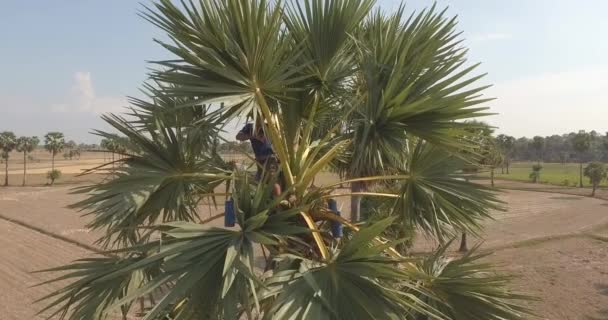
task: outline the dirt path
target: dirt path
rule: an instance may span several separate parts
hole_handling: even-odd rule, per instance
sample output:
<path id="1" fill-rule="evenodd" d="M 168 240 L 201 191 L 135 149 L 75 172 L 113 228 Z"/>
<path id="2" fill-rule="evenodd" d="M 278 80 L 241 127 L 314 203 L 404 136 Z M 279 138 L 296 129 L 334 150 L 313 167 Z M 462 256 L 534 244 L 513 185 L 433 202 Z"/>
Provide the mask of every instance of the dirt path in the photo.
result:
<path id="1" fill-rule="evenodd" d="M 542 192 L 534 192 L 514 190 L 504 190 L 500 195 L 500 199 L 506 202 L 506 212 L 498 211 L 493 214 L 494 220 L 485 221 L 482 233 L 477 236 L 470 236 L 470 243 L 483 242 L 483 247 L 488 249 L 508 246 L 519 242 L 587 232 L 599 226 L 608 224 L 608 201 L 586 197 Z M 415 244 L 415 251 L 428 251 L 437 246 L 438 242 L 422 239 Z"/>
<path id="2" fill-rule="evenodd" d="M 59 283 L 36 287 L 35 285 L 52 278 L 52 274 L 35 273 L 31 272 L 65 264 L 75 259 L 90 256 L 90 252 L 76 246 L 60 241 L 7 221 L 0 220 L 0 255 L 3 259 L 0 263 L 0 318 L 4 320 L 42 319 L 46 318 L 35 314 L 43 307 L 44 303 L 34 304 L 35 300 L 60 288 L 66 283 Z"/>
<path id="3" fill-rule="evenodd" d="M 499 269 L 516 277 L 513 281 L 513 289 L 538 297 L 541 301 L 528 303 L 529 307 L 542 319 L 551 320 L 608 320 L 608 242 L 586 237 L 571 237 L 564 239 L 535 243 L 515 248 L 510 248 L 498 251 L 488 258 L 493 263 L 501 265 Z"/>
<path id="4" fill-rule="evenodd" d="M 599 238 L 608 236 L 607 230 L 596 227 L 608 224 L 608 201 L 577 196 L 548 193 L 509 190 L 502 193 L 500 198 L 508 203 L 507 211 L 494 213 L 496 220 L 486 222 L 484 233 L 480 235 L 484 242 L 483 248 L 501 248 L 489 258 L 504 265 L 503 269 L 521 276 L 516 282 L 516 286 L 544 299 L 543 303 L 531 305 L 533 309 L 545 319 L 608 319 L 608 314 L 601 310 L 608 308 L 608 263 L 607 252 L 608 244 Z M 46 279 L 46 275 L 28 273 L 32 271 L 64 264 L 72 260 L 93 254 L 90 250 L 74 245 L 68 241 L 89 245 L 101 235 L 83 227 L 89 219 L 65 207 L 83 197 L 68 193 L 73 186 L 57 186 L 53 187 L 16 187 L 0 188 L 0 253 L 3 258 L 0 262 L 0 304 L 1 319 L 35 319 L 34 310 L 39 309 L 30 302 L 57 287 L 28 288 L 32 285 Z M 436 245 L 431 241 L 418 240 L 416 247 L 421 250 L 427 250 Z M 595 234 L 599 239 L 578 236 L 582 234 Z M 36 229 L 51 233 L 57 237 L 40 234 Z M 221 219 L 214 221 L 214 225 L 221 225 Z M 204 218 L 209 214 L 205 211 L 200 218 Z M 221 209 L 211 209 L 217 213 Z"/>

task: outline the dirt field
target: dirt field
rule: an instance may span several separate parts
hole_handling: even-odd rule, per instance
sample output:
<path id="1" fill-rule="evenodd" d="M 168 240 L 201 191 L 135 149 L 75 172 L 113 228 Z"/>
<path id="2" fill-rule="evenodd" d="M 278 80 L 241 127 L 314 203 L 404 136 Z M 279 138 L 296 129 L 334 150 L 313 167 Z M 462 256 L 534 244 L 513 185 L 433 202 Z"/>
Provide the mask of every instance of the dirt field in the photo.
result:
<path id="1" fill-rule="evenodd" d="M 501 265 L 501 269 L 517 275 L 514 287 L 530 293 L 544 300 L 530 305 L 541 318 L 553 320 L 582 319 L 608 319 L 608 202 L 600 199 L 551 193 L 509 190 L 502 193 L 501 198 L 508 203 L 508 211 L 495 213 L 495 221 L 487 221 L 484 233 L 480 235 L 480 239 L 470 238 L 470 245 L 483 238 L 483 248 L 496 250 L 488 259 Z M 43 280 L 48 279 L 48 275 L 29 273 L 32 271 L 64 264 L 74 259 L 93 254 L 90 247 L 99 234 L 83 228 L 89 218 L 65 207 L 82 197 L 68 193 L 74 184 L 50 187 L 34 186 L 0 188 L 0 251 L 3 258 L 0 262 L 0 303 L 1 319 L 43 319 L 35 316 L 35 312 L 42 304 L 33 305 L 32 301 L 58 287 L 30 287 Z M 420 238 L 416 243 L 416 250 L 424 251 L 433 248 L 437 243 Z M 220 210 L 207 207 L 201 215 L 202 219 Z M 348 198 L 340 198 L 344 211 L 348 211 Z M 329 174 L 318 181 L 336 180 Z M 216 220 L 213 224 L 220 225 L 222 220 Z M 83 165 L 76 162 L 73 167 Z"/>

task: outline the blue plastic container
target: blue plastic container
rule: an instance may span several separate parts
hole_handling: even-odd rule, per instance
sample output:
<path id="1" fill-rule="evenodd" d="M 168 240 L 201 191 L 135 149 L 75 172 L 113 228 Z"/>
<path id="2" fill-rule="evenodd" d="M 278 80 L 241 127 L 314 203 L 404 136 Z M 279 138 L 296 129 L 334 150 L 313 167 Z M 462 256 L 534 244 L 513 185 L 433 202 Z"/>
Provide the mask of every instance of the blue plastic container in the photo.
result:
<path id="1" fill-rule="evenodd" d="M 224 222 L 225 227 L 233 227 L 235 226 L 236 218 L 234 206 L 234 199 L 230 199 L 225 201 L 225 205 Z"/>
<path id="2" fill-rule="evenodd" d="M 343 224 L 337 221 L 331 221 L 331 232 L 333 237 L 335 238 L 339 238 L 343 237 Z M 328 202 L 328 207 L 330 211 L 339 216 L 341 216 L 340 210 L 339 212 L 337 208 L 337 203 L 335 199 L 329 199 Z"/>

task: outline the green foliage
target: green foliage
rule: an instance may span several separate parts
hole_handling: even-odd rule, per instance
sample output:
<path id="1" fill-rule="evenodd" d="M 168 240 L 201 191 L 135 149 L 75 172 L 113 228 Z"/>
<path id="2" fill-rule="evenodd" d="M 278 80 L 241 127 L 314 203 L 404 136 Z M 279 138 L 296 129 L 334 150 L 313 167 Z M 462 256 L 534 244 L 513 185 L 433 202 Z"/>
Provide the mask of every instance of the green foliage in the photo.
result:
<path id="1" fill-rule="evenodd" d="M 28 137 L 22 136 L 17 139 L 16 149 L 18 152 L 22 152 L 26 154 L 31 152 L 35 150 L 35 149 L 38 145 L 40 141 L 39 141 L 38 137 L 34 136 L 32 137 Z"/>
<path id="2" fill-rule="evenodd" d="M 94 216 L 88 227 L 106 230 L 106 235 L 99 241 L 106 246 L 134 244 L 139 240 L 139 235 L 134 226 L 153 224 L 159 221 L 194 221 L 198 219 L 197 206 L 201 199 L 201 194 L 209 194 L 230 176 L 221 168 L 226 166 L 218 155 L 208 153 L 209 141 L 206 145 L 198 138 L 206 132 L 180 131 L 175 132 L 158 120 L 155 129 L 151 126 L 144 130 L 137 129 L 123 118 L 116 116 L 104 116 L 105 120 L 117 130 L 129 138 L 131 144 L 135 145 L 140 149 L 140 153 L 117 161 L 120 165 L 114 168 L 114 161 L 96 170 L 112 170 L 114 178 L 97 185 L 76 188 L 76 193 L 91 194 L 88 198 L 71 206 L 83 210 Z M 102 137 L 107 135 L 103 132 L 98 132 Z"/>
<path id="3" fill-rule="evenodd" d="M 520 305 L 519 301 L 523 299 L 528 300 L 532 298 L 512 292 L 508 287 L 510 277 L 497 275 L 492 269 L 491 265 L 481 261 L 490 254 L 477 254 L 478 248 L 472 249 L 462 257 L 450 258 L 445 256 L 446 251 L 449 246 L 450 242 L 433 254 L 425 258 L 416 264 L 415 269 L 422 274 L 421 286 L 430 292 L 433 298 L 423 297 L 432 307 L 446 315 L 448 319 L 461 320 L 478 320 L 529 319 L 529 311 Z M 429 319 L 428 315 L 416 319 Z"/>
<path id="4" fill-rule="evenodd" d="M 574 136 L 573 143 L 573 147 L 576 152 L 580 154 L 581 154 L 589 150 L 591 142 L 591 137 L 588 133 L 583 130 L 581 130 Z"/>
<path id="5" fill-rule="evenodd" d="M 53 185 L 55 181 L 61 177 L 62 173 L 60 170 L 54 169 L 49 171 L 48 170 L 46 177 L 48 178 L 46 179 L 50 181 L 50 183 L 48 184 Z"/>
<path id="6" fill-rule="evenodd" d="M 390 225 L 388 226 L 382 234 L 383 237 L 389 239 L 399 239 L 402 241 L 394 245 L 395 249 L 403 255 L 408 254 L 414 243 L 416 236 L 416 226 L 407 221 L 400 219 L 395 221 Z M 374 223 L 395 216 L 393 211 L 395 201 L 391 201 L 380 197 L 366 197 L 361 200 L 361 210 L 363 214 L 362 219 L 370 223 Z M 375 191 L 383 193 L 395 192 L 396 186 L 392 186 L 392 188 L 380 189 Z"/>
<path id="7" fill-rule="evenodd" d="M 467 165 L 466 161 L 438 147 L 427 143 L 420 142 L 411 148 L 410 156 L 407 160 L 406 172 L 410 177 L 400 182 L 401 196 L 395 205 L 395 212 L 410 224 L 414 225 L 441 240 L 453 236 L 454 230 L 464 231 L 475 233 L 479 231 L 481 221 L 490 217 L 490 210 L 497 210 L 501 208 L 501 203 L 490 190 L 480 185 L 468 181 L 462 170 Z"/>
<path id="8" fill-rule="evenodd" d="M 535 136 L 532 140 L 531 144 L 536 153 L 537 158 L 535 158 L 539 161 L 541 161 L 543 157 L 543 151 L 545 147 L 545 140 L 543 137 L 539 136 Z"/>
<path id="9" fill-rule="evenodd" d="M 547 183 L 553 185 L 564 185 L 565 180 L 568 180 L 569 186 L 573 184 L 578 185 L 579 177 L 579 163 L 545 163 L 542 164 L 542 181 L 538 182 Z M 494 174 L 496 179 L 528 182 L 530 179 L 529 175 L 532 170 L 532 166 L 537 162 L 512 162 L 510 170 L 510 174 L 501 174 L 500 170 Z M 489 177 L 489 172 L 481 172 L 477 174 L 481 177 Z M 608 186 L 608 181 L 601 181 L 600 186 Z M 585 178 L 584 185 L 589 186 Z"/>
<path id="10" fill-rule="evenodd" d="M 49 132 L 44 136 L 45 149 L 51 153 L 54 156 L 59 153 L 63 150 L 65 146 L 65 142 L 63 133 L 59 132 Z"/>
<path id="11" fill-rule="evenodd" d="M 532 172 L 529 174 L 529 178 L 533 181 L 531 182 L 535 183 L 539 182 L 540 178 L 540 173 L 543 167 L 542 165 L 538 164 L 534 164 L 532 167 Z"/>
<path id="12" fill-rule="evenodd" d="M 496 138 L 497 144 L 501 151 L 506 155 L 510 155 L 512 152 L 515 146 L 515 139 L 513 136 L 509 136 L 504 134 L 499 134 Z"/>
<path id="13" fill-rule="evenodd" d="M 2 153 L 2 157 L 3 159 L 8 160 L 10 152 L 14 150 L 17 144 L 17 139 L 14 133 L 9 131 L 3 131 L 5 132 L 0 132 L 0 150 Z"/>
<path id="14" fill-rule="evenodd" d="M 591 184 L 596 187 L 600 184 L 602 180 L 606 179 L 608 176 L 608 170 L 604 163 L 596 162 L 592 162 L 587 165 L 584 169 L 584 176 L 589 178 Z"/>
<path id="15" fill-rule="evenodd" d="M 73 206 L 93 216 L 88 227 L 105 233 L 100 240 L 118 259 L 76 264 L 61 269 L 72 271 L 65 279 L 76 278 L 76 284 L 49 296 L 62 311 L 60 319 L 102 319 L 113 306 L 127 308 L 133 300 L 152 292 L 161 298 L 145 316 L 145 320 L 166 317 L 185 320 L 204 319 L 412 319 L 416 315 L 433 319 L 458 319 L 463 312 L 454 302 L 472 293 L 479 296 L 467 300 L 475 319 L 521 319 L 518 297 L 503 293 L 504 282 L 486 276 L 487 288 L 478 279 L 482 272 L 455 264 L 452 281 L 433 273 L 441 288 L 421 287 L 429 277 L 394 249 L 415 226 L 442 241 L 457 230 L 475 232 L 492 209 L 500 209 L 500 203 L 490 189 L 468 182 L 462 172 L 465 164 L 479 160 L 485 139 L 476 133 L 491 130 L 489 126 L 461 121 L 485 115 L 483 86 L 475 85 L 481 77 L 472 74 L 477 65 L 466 66 L 466 49 L 459 44 L 455 20 L 432 8 L 402 19 L 403 8 L 391 16 L 372 10 L 373 0 L 314 0 L 284 3 L 271 1 L 205 0 L 174 5 L 170 0 L 158 0 L 141 15 L 166 32 L 170 42 L 159 42 L 175 57 L 157 63 L 144 100 L 130 99 L 133 106 L 128 118 L 110 114 L 103 117 L 118 133 L 96 131 L 104 140 L 103 148 L 123 156 L 90 172 L 108 171 L 111 165 L 114 173 L 101 183 L 78 189 L 86 198 Z M 255 122 L 270 140 L 280 167 L 280 174 L 255 182 L 218 155 L 220 130 L 231 120 Z M 382 186 L 383 191 L 342 195 L 379 197 L 387 200 L 380 212 L 358 226 L 341 219 L 326 208 L 327 199 L 337 195 L 336 185 L 313 185 L 315 176 L 331 165 L 354 179 L 346 183 Z M 211 204 L 229 197 L 234 203 L 237 225 L 229 230 L 199 224 L 198 211 L 203 199 Z M 341 240 L 333 239 L 327 229 L 328 222 L 340 222 L 350 229 Z M 254 246 L 259 246 L 271 255 L 255 268 Z M 131 152 L 116 149 L 129 143 Z"/>

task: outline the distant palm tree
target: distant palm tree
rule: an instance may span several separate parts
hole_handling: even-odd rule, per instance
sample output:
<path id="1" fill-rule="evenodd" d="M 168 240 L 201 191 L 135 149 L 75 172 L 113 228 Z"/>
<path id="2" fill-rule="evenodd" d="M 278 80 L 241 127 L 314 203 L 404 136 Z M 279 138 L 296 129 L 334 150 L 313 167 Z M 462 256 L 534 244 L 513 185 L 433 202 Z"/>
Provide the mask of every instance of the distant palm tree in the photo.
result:
<path id="1" fill-rule="evenodd" d="M 573 141 L 573 146 L 574 150 L 578 153 L 579 167 L 579 187 L 582 188 L 583 186 L 583 168 L 584 154 L 590 149 L 591 145 L 591 135 L 583 130 L 581 130 L 574 136 Z"/>
<path id="2" fill-rule="evenodd" d="M 533 183 L 536 183 L 540 181 L 542 166 L 543 165 L 538 164 L 534 164 L 532 167 L 532 171 L 529 176 Z"/>
<path id="3" fill-rule="evenodd" d="M 531 143 L 533 148 L 536 152 L 537 160 L 537 164 L 540 165 L 540 164 L 543 159 L 543 151 L 545 147 L 545 140 L 543 137 L 539 136 L 534 136 Z"/>
<path id="4" fill-rule="evenodd" d="M 495 168 L 502 165 L 504 162 L 504 156 L 501 151 L 497 145 L 496 140 L 490 136 L 483 147 L 481 153 L 482 157 L 480 163 L 490 169 L 490 174 L 491 186 L 494 187 Z"/>
<path id="5" fill-rule="evenodd" d="M 591 162 L 585 167 L 584 171 L 584 175 L 589 178 L 592 186 L 592 192 L 591 196 L 594 197 L 596 192 L 597 187 L 598 187 L 602 180 L 606 179 L 608 175 L 608 171 L 604 163 L 598 162 Z"/>
<path id="6" fill-rule="evenodd" d="M 497 143 L 500 150 L 504 157 L 504 165 L 506 168 L 506 174 L 509 174 L 510 163 L 511 161 L 511 157 L 515 147 L 515 141 L 516 141 L 515 137 L 503 134 L 499 134 L 496 138 Z"/>
<path id="7" fill-rule="evenodd" d="M 59 132 L 50 132 L 45 135 L 45 146 L 44 146 L 47 151 L 51 153 L 52 157 L 52 166 L 51 171 L 55 170 L 54 164 L 55 162 L 55 156 L 63 150 L 65 146 L 65 142 L 63 133 Z"/>
<path id="8" fill-rule="evenodd" d="M 39 141 L 38 137 L 34 136 L 30 137 L 22 136 L 17 139 L 16 150 L 23 153 L 23 181 L 22 185 L 24 186 L 26 185 L 27 167 L 27 155 L 33 151 L 38 145 L 40 141 Z"/>
<path id="9" fill-rule="evenodd" d="M 0 133 L 0 147 L 1 157 L 5 163 L 5 179 L 4 186 L 8 186 L 8 161 L 10 156 L 10 152 L 15 149 L 16 143 L 16 137 L 14 133 L 9 131 L 5 131 Z"/>

